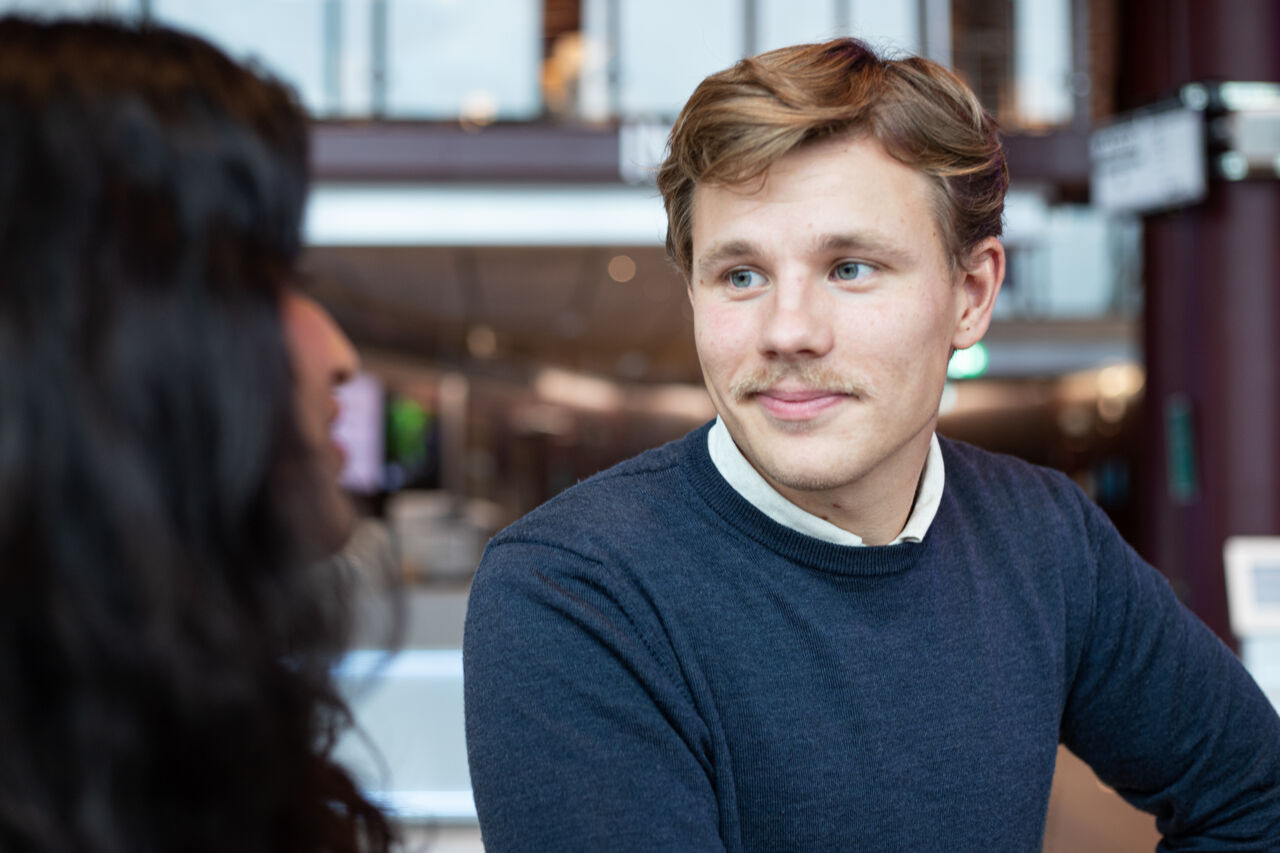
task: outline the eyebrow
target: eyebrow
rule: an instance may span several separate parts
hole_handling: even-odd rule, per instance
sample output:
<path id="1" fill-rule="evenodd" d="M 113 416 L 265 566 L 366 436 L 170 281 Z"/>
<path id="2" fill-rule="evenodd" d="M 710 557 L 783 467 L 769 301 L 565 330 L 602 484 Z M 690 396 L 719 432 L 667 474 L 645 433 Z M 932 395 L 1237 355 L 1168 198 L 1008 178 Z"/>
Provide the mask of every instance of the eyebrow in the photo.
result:
<path id="1" fill-rule="evenodd" d="M 903 261 L 910 256 L 909 250 L 896 245 L 875 232 L 851 232 L 819 235 L 811 250 L 817 253 L 843 251 L 871 254 L 877 259 L 891 263 Z M 747 240 L 731 240 L 714 246 L 698 259 L 695 272 L 703 276 L 713 273 L 715 267 L 729 261 L 758 254 L 762 251 L 758 245 Z"/>
<path id="2" fill-rule="evenodd" d="M 852 232 L 854 233 L 831 234 L 822 235 L 815 245 L 818 252 L 849 251 L 860 253 L 869 253 L 879 260 L 891 262 L 903 260 L 910 256 L 909 250 L 896 244 L 874 232 Z"/>
<path id="3" fill-rule="evenodd" d="M 716 267 L 727 261 L 760 253 L 757 245 L 748 241 L 736 240 L 715 245 L 705 254 L 698 259 L 696 270 L 699 275 L 710 275 Z"/>

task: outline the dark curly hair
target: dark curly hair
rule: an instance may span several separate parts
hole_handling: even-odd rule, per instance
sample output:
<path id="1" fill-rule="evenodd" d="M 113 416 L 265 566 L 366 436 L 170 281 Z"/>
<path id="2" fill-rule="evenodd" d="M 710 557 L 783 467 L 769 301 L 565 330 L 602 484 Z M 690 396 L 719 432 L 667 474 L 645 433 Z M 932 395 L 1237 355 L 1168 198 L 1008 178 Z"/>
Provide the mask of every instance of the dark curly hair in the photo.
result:
<path id="1" fill-rule="evenodd" d="M 279 310 L 300 246 L 299 229 L 307 186 L 306 118 L 289 88 L 235 62 L 197 37 L 154 26 L 0 18 L 0 849 L 7 851 L 384 851 L 391 841 L 388 824 L 329 755 L 336 736 L 351 719 L 330 677 L 348 630 L 341 576 L 310 563 L 322 514 L 316 498 L 318 469 L 304 445 L 291 406 L 292 379 Z"/>

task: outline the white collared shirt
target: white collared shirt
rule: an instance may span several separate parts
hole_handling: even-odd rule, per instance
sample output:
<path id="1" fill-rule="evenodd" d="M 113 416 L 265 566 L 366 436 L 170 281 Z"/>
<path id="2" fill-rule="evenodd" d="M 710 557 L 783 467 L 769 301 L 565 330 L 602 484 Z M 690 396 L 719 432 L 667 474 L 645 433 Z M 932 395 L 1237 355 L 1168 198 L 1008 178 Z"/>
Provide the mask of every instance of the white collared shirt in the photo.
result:
<path id="1" fill-rule="evenodd" d="M 721 418 L 717 418 L 708 434 L 708 450 L 714 465 L 727 482 L 746 500 L 776 522 L 804 534 L 835 544 L 860 546 L 864 544 L 862 538 L 798 507 L 775 490 L 747 460 L 731 437 Z M 911 514 L 900 534 L 890 544 L 922 541 L 936 514 L 944 488 L 944 463 L 936 433 L 931 436 L 930 447 Z"/>

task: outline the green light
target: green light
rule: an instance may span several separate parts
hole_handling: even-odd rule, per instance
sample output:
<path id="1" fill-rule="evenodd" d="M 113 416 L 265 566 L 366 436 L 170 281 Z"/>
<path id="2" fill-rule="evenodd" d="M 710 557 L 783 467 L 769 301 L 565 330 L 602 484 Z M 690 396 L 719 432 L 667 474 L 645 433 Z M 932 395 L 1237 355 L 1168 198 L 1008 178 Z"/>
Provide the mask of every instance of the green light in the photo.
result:
<path id="1" fill-rule="evenodd" d="M 947 370 L 947 376 L 951 379 L 966 379 L 979 377 L 984 374 L 989 364 L 989 356 L 984 343 L 978 342 L 971 347 L 963 350 L 957 350 L 951 358 Z"/>

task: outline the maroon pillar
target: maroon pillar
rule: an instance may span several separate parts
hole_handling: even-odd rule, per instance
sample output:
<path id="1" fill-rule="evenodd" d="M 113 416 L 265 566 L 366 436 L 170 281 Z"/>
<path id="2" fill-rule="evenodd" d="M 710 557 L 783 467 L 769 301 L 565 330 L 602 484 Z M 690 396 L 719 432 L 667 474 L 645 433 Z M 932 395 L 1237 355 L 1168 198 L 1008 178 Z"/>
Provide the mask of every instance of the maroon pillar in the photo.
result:
<path id="1" fill-rule="evenodd" d="M 1143 458 L 1139 460 L 1140 551 L 1168 575 L 1189 606 L 1220 635 L 1230 640 L 1222 557 L 1223 540 L 1232 535 L 1280 535 L 1280 247 L 1280 179 L 1230 183 L 1214 178 L 1206 202 L 1180 211 L 1146 217 L 1144 247 L 1146 302 L 1144 332 L 1148 379 L 1145 400 Z M 1123 4 L 1120 44 L 1119 108 L 1134 108 L 1169 96 L 1185 83 L 1217 80 L 1280 81 L 1280 5 L 1271 0 L 1224 0 L 1210 4 L 1190 0 L 1136 0 Z M 1196 476 L 1195 493 L 1179 492 L 1179 482 L 1169 476 L 1170 447 L 1189 435 Z M 1189 419 L 1170 418 L 1180 400 L 1189 404 Z"/>

